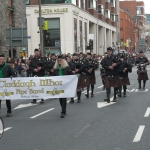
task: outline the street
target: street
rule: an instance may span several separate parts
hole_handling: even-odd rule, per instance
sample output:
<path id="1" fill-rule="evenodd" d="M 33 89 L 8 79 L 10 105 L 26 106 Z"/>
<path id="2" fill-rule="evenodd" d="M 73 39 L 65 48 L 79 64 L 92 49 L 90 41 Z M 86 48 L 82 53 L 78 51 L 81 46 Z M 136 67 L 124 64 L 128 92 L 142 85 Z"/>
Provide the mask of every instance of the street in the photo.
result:
<path id="1" fill-rule="evenodd" d="M 100 76 L 98 71 L 96 71 L 96 77 L 97 83 L 95 86 L 94 97 L 89 99 L 85 98 L 86 89 L 82 90 L 81 102 L 79 105 L 78 103 L 70 104 L 68 102 L 67 109 L 67 114 L 64 119 L 60 118 L 60 113 L 61 111 L 58 99 L 53 99 L 45 100 L 45 104 L 40 104 L 40 100 L 36 105 L 30 104 L 31 100 L 27 100 L 21 101 L 17 100 L 12 102 L 13 116 L 9 118 L 5 118 L 7 110 L 4 101 L 2 105 L 1 115 L 3 119 L 5 127 L 5 131 L 3 136 L 0 142 L 0 150 L 149 150 L 150 144 L 149 140 L 150 130 L 149 120 L 150 116 L 150 91 L 149 93 L 150 85 L 149 80 L 146 85 L 146 89 L 138 90 L 137 73 L 136 67 L 133 67 L 132 72 L 129 76 L 131 85 L 128 88 L 127 93 L 127 97 L 117 98 L 117 103 L 112 102 L 109 104 L 104 101 L 106 94 L 103 88 Z M 150 76 L 150 66 L 147 67 L 148 73 Z M 113 89 L 112 87 L 111 97 L 113 97 Z M 150 55 L 146 56 L 150 57 Z"/>

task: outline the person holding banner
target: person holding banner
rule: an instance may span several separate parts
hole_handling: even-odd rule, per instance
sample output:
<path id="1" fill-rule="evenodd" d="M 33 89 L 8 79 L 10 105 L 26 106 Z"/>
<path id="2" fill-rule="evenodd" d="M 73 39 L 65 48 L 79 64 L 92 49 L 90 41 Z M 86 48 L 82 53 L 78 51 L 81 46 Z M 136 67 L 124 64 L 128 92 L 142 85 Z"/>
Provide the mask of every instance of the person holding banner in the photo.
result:
<path id="1" fill-rule="evenodd" d="M 45 62 L 41 56 L 40 58 L 40 54 L 39 49 L 35 49 L 34 52 L 34 58 L 32 58 L 30 64 L 29 69 L 32 73 L 32 76 L 37 77 L 44 77 L 45 75 L 45 66 L 44 62 Z M 34 103 L 32 104 L 36 103 L 36 99 L 32 99 L 34 100 L 30 103 Z M 44 101 L 42 98 L 40 103 L 42 103 L 40 104 L 44 103 Z"/>
<path id="2" fill-rule="evenodd" d="M 55 63 L 54 67 L 54 71 L 53 75 L 56 76 L 71 75 L 72 75 L 72 71 L 68 65 L 68 62 L 67 64 L 66 60 L 63 59 L 62 56 L 58 56 L 57 61 Z M 61 109 L 62 107 L 61 118 L 64 118 L 66 114 L 67 99 L 68 98 L 59 98 Z"/>
<path id="3" fill-rule="evenodd" d="M 5 63 L 5 58 L 3 54 L 0 54 L 0 78 L 8 78 L 14 76 L 14 72 L 10 65 Z M 10 100 L 6 100 L 7 112 L 6 118 L 7 117 L 11 117 L 12 115 L 11 105 L 11 101 Z M 1 99 L 0 101 L 0 110 L 1 108 Z"/>

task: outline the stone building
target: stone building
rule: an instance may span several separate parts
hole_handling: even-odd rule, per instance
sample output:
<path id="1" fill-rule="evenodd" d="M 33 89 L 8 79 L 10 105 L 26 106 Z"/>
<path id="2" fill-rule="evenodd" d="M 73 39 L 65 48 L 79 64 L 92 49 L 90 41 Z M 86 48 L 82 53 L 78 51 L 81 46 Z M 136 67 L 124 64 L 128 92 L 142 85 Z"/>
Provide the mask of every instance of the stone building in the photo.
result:
<path id="1" fill-rule="evenodd" d="M 7 57 L 10 56 L 11 56 L 11 52 L 10 47 L 7 47 L 6 44 L 6 29 L 15 28 L 26 28 L 26 5 L 25 0 L 0 0 L 0 53 L 4 53 Z M 15 57 L 19 56 L 21 51 L 22 51 L 22 47 L 13 47 L 13 56 Z"/>

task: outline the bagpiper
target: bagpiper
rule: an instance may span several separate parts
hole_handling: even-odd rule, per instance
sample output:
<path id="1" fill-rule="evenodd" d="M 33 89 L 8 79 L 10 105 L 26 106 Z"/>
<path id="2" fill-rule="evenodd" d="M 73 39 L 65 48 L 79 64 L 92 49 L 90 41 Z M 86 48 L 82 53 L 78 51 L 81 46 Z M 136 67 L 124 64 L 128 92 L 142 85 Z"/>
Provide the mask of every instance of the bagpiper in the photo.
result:
<path id="1" fill-rule="evenodd" d="M 149 62 L 147 58 L 146 59 L 146 55 L 145 57 L 143 51 L 140 51 L 139 54 L 139 56 L 136 60 L 135 65 L 137 66 L 138 70 L 137 72 L 138 76 L 139 88 L 137 89 L 141 89 L 141 82 L 143 79 L 143 89 L 145 89 L 146 81 L 148 80 L 148 76 L 146 68 L 147 65 L 149 65 Z"/>
<path id="2" fill-rule="evenodd" d="M 113 102 L 116 102 L 116 94 L 118 93 L 116 93 L 118 89 L 118 87 L 121 87 L 121 82 L 118 75 L 118 71 L 119 65 L 117 61 L 114 57 L 112 53 L 113 49 L 110 47 L 108 47 L 107 50 L 107 54 L 108 54 L 106 58 L 104 59 L 103 66 L 105 70 L 105 80 L 106 92 L 107 98 L 103 100 L 106 101 L 109 103 L 110 103 L 110 91 L 111 87 L 114 87 L 114 95 Z"/>
<path id="3" fill-rule="evenodd" d="M 86 67 L 86 78 L 87 92 L 85 95 L 88 99 L 89 98 L 89 94 L 90 84 L 91 86 L 91 97 L 94 97 L 94 93 L 93 95 L 94 90 L 94 86 L 96 83 L 95 71 L 98 67 L 98 62 L 92 59 L 92 54 L 91 53 L 87 53 L 86 62 L 85 61 Z"/>
<path id="4" fill-rule="evenodd" d="M 34 58 L 32 58 L 29 66 L 29 70 L 31 71 L 32 75 L 30 76 L 37 77 L 44 77 L 45 75 L 45 64 L 44 63 L 45 61 L 40 55 L 39 49 L 35 49 L 34 52 Z M 32 99 L 34 100 L 30 103 L 34 103 L 32 104 L 36 103 L 36 99 Z M 40 101 L 41 104 L 44 103 L 44 99 L 41 99 L 41 103 Z"/>
<path id="5" fill-rule="evenodd" d="M 83 87 L 84 89 L 85 85 L 84 78 L 82 74 L 82 73 L 85 69 L 85 65 L 84 65 L 83 61 L 78 59 L 77 54 L 73 54 L 72 59 L 72 60 L 68 62 L 69 65 L 72 71 L 72 73 L 77 75 L 78 77 L 77 92 L 77 96 L 78 100 L 77 98 L 77 103 L 80 103 L 81 101 L 81 91 Z M 74 103 L 74 98 L 71 98 L 70 102 L 68 103 Z"/>
<path id="6" fill-rule="evenodd" d="M 121 81 L 121 87 L 119 87 L 119 90 L 118 97 L 122 97 L 122 88 L 123 86 L 123 93 L 124 95 L 123 96 L 126 97 L 126 93 L 127 85 L 130 85 L 130 81 L 128 76 L 129 75 L 127 74 L 132 72 L 132 65 L 128 64 L 125 60 L 124 56 L 121 56 L 119 62 L 120 65 L 119 66 L 118 73 L 119 71 L 119 77 Z"/>

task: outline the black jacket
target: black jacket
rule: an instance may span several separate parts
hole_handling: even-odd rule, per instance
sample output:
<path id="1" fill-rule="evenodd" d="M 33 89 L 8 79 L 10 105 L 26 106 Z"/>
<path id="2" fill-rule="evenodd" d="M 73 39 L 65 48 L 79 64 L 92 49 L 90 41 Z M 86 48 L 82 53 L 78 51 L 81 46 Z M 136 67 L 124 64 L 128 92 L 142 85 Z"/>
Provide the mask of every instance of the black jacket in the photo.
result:
<path id="1" fill-rule="evenodd" d="M 29 69 L 33 76 L 38 75 L 36 76 L 41 77 L 45 76 L 45 62 L 44 58 L 40 57 L 36 58 L 34 56 L 33 60 L 32 58 L 29 66 Z M 37 72 L 34 72 L 34 69 L 38 69 L 36 68 L 41 67 L 41 70 Z"/>
<path id="2" fill-rule="evenodd" d="M 136 65 L 141 63 L 145 63 L 149 62 L 147 58 L 145 57 L 141 58 L 139 56 L 136 60 L 135 65 L 136 63 Z"/>
<path id="3" fill-rule="evenodd" d="M 71 71 L 70 67 L 65 67 L 67 68 L 63 68 L 62 71 L 62 75 L 72 75 L 72 69 Z M 58 69 L 54 69 L 54 73 L 53 74 L 54 76 L 58 76 L 59 70 Z"/>
<path id="4" fill-rule="evenodd" d="M 3 78 L 7 78 L 12 77 L 15 75 L 14 70 L 12 69 L 10 65 L 6 64 L 6 65 L 3 71 L 2 70 Z M 0 71 L 4 66 L 5 65 L 0 65 Z"/>
<path id="5" fill-rule="evenodd" d="M 86 74 L 88 77 L 95 76 L 95 71 L 98 67 L 98 65 L 97 61 L 96 61 L 92 59 L 88 59 L 90 60 L 86 59 L 85 66 L 86 64 Z M 92 69 L 92 72 L 90 73 L 87 71 L 89 70 Z"/>
<path id="6" fill-rule="evenodd" d="M 122 77 L 128 77 L 128 73 L 131 72 L 132 72 L 132 66 L 126 62 L 122 62 L 119 60 L 120 65 L 118 70 L 119 72 L 119 76 Z M 126 72 L 123 72 L 124 68 L 127 68 Z"/>
<path id="7" fill-rule="evenodd" d="M 110 58 L 108 55 L 107 57 L 103 59 L 103 63 L 102 66 L 105 70 L 105 75 L 107 76 L 111 75 L 116 76 L 118 75 L 118 69 L 120 64 L 111 54 Z M 118 65 L 116 66 L 115 66 L 113 70 L 108 68 L 111 66 L 112 66 L 113 63 L 116 63 Z"/>

